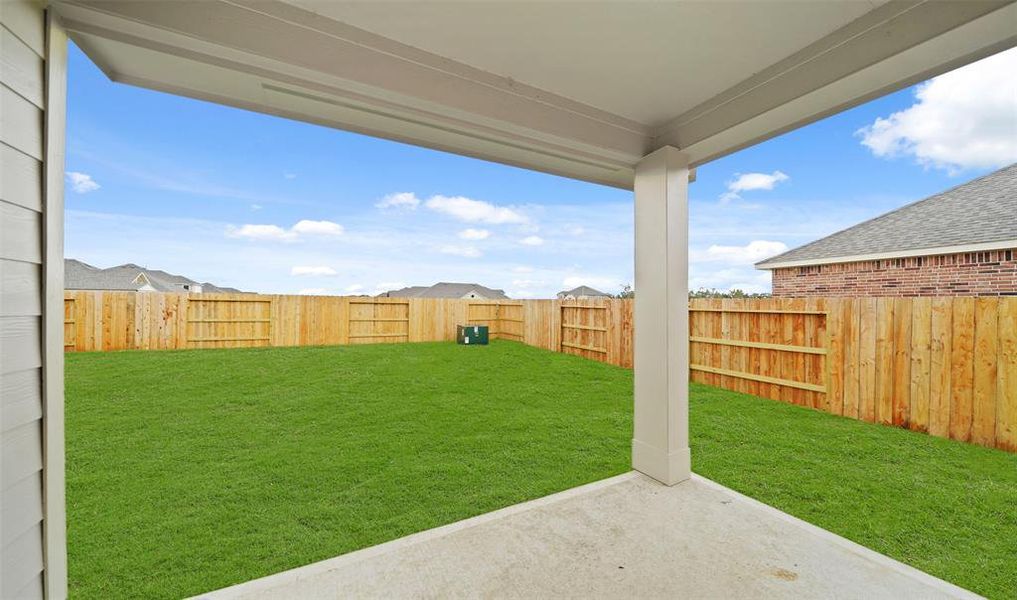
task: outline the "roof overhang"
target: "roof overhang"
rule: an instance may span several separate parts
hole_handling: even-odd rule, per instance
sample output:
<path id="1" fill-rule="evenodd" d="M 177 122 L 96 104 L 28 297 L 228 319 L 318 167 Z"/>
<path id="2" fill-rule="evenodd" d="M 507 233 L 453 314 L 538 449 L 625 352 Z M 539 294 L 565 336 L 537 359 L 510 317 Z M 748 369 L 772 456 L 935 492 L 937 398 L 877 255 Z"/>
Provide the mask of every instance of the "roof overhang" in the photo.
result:
<path id="1" fill-rule="evenodd" d="M 612 186 L 631 188 L 635 162 L 666 144 L 685 151 L 695 166 L 899 88 L 1017 45 L 1017 7 L 1012 0 L 855 2 L 601 3 L 577 5 L 566 2 L 533 3 L 522 11 L 512 2 L 457 3 L 453 2 L 379 3 L 256 0 L 152 1 L 57 0 L 52 3 L 71 36 L 111 80 Z"/>
<path id="2" fill-rule="evenodd" d="M 773 259 L 754 264 L 758 270 L 773 270 L 787 268 L 847 263 L 926 256 L 935 256 L 996 250 L 1017 249 L 1017 239 L 982 243 L 915 249 L 836 257 L 769 262 Z"/>

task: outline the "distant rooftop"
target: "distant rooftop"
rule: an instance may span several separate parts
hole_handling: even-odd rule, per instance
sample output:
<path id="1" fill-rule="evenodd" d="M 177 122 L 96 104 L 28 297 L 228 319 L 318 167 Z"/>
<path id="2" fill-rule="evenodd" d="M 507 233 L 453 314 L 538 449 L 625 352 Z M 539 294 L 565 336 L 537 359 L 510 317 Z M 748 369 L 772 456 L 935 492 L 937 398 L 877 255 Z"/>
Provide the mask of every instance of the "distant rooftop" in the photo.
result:
<path id="1" fill-rule="evenodd" d="M 473 283 L 440 282 L 432 286 L 415 286 L 384 292 L 378 296 L 385 297 L 420 298 L 463 298 L 468 296 L 472 293 L 479 297 L 487 299 L 509 299 L 502 289 L 494 289 Z"/>
<path id="2" fill-rule="evenodd" d="M 102 269 L 75 259 L 65 259 L 65 290 L 149 291 L 182 293 L 196 291 L 200 285 L 201 293 L 242 293 L 239 289 L 217 286 L 208 282 L 200 283 L 187 277 L 173 274 L 160 270 L 150 269 L 130 263 Z"/>
<path id="3" fill-rule="evenodd" d="M 588 286 L 582 285 L 570 290 L 566 290 L 562 291 L 557 294 L 558 298 L 562 298 L 571 297 L 575 298 L 586 297 L 611 297 L 611 295 Z"/>
<path id="4" fill-rule="evenodd" d="M 757 263 L 756 268 L 766 269 L 828 263 L 985 250 L 1000 247 L 1017 246 L 1017 163 L 938 194 L 895 210 L 818 240 Z"/>

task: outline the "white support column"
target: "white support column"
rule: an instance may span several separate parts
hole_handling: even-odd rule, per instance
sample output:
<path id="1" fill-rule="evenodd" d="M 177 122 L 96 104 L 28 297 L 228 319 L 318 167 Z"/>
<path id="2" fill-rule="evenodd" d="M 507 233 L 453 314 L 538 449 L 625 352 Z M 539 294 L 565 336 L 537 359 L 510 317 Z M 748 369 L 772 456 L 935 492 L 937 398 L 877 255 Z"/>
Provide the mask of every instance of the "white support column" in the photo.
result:
<path id="1" fill-rule="evenodd" d="M 688 430 L 688 180 L 688 157 L 675 148 L 664 147 L 643 158 L 635 168 L 635 257 L 634 432 L 632 454 L 633 468 L 669 486 L 690 478 L 690 456 Z"/>

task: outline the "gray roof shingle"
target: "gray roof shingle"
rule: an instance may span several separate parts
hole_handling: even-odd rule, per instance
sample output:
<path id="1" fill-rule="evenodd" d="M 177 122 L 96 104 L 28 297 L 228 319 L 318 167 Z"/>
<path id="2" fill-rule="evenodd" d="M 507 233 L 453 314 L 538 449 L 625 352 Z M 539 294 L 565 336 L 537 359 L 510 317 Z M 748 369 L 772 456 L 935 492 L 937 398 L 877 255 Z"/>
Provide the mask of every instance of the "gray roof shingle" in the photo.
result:
<path id="1" fill-rule="evenodd" d="M 611 295 L 588 286 L 582 285 L 570 290 L 565 290 L 558 293 L 558 297 L 562 298 L 568 295 L 571 295 L 575 297 L 583 296 L 588 297 L 611 297 Z"/>
<path id="2" fill-rule="evenodd" d="M 1017 163 L 999 170 L 810 243 L 757 263 L 755 267 L 767 269 L 783 263 L 805 261 L 816 264 L 852 256 L 894 253 L 974 244 L 1017 240 Z"/>
<path id="3" fill-rule="evenodd" d="M 503 290 L 490 288 L 478 284 L 467 283 L 440 282 L 432 286 L 412 286 L 379 294 L 384 297 L 425 298 L 462 298 L 472 291 L 487 299 L 509 299 Z"/>
<path id="4" fill-rule="evenodd" d="M 159 270 L 152 270 L 130 263 L 102 269 L 74 259 L 65 259 L 65 289 L 78 290 L 138 291 L 144 284 L 135 282 L 139 275 L 144 274 L 155 291 L 183 293 L 187 291 L 183 285 L 202 285 L 202 293 L 244 293 L 234 288 L 221 287 L 208 283 L 201 284 L 186 277 L 175 275 Z"/>

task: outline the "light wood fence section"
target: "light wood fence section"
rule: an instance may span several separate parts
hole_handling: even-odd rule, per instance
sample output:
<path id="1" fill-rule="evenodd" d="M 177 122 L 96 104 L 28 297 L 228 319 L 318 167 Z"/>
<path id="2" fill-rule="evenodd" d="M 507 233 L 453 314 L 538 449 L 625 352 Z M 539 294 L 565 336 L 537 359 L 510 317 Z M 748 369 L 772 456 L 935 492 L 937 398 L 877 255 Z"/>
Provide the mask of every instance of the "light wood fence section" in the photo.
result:
<path id="1" fill-rule="evenodd" d="M 690 377 L 694 381 L 874 422 L 1017 452 L 1017 297 L 954 298 L 756 299 L 697 299 L 690 302 Z M 197 295 L 119 292 L 68 292 L 65 296 L 65 346 L 68 351 L 92 351 L 355 344 L 454 340 L 456 324 L 488 324 L 493 336 L 630 368 L 633 352 L 632 301 L 623 300 L 587 301 L 534 300 L 493 302 L 471 300 L 252 295 Z"/>
<path id="2" fill-rule="evenodd" d="M 591 305 L 563 304 L 560 307 L 561 314 L 560 351 L 606 362 L 609 352 L 609 331 L 608 314 L 609 308 L 605 305 Z"/>
<path id="3" fill-rule="evenodd" d="M 818 408 L 822 408 L 830 386 L 829 378 L 831 374 L 827 333 L 827 313 L 816 301 L 806 300 L 695 300 L 690 303 L 690 366 L 692 380 L 746 393 Z"/>
<path id="4" fill-rule="evenodd" d="M 272 343 L 273 301 L 253 295 L 231 298 L 194 296 L 187 299 L 186 306 L 185 340 L 188 347 L 209 348 L 267 346 Z"/>
<path id="5" fill-rule="evenodd" d="M 839 298 L 724 300 L 693 300 L 690 305 L 691 379 L 702 383 L 810 407 L 864 421 L 902 427 L 939 436 L 1017 452 L 1017 297 L 945 297 L 941 298 Z"/>
<path id="6" fill-rule="evenodd" d="M 371 343 L 393 343 L 410 341 L 410 309 L 408 300 L 361 298 L 346 299 L 347 306 L 348 342 L 352 344 Z M 342 314 L 338 317 L 342 320 Z"/>
<path id="7" fill-rule="evenodd" d="M 467 301 L 466 319 L 465 323 L 481 325 L 487 325 L 489 329 L 489 335 L 491 339 L 508 339 L 518 341 L 523 341 L 525 336 L 525 322 L 523 306 L 521 302 L 506 302 L 474 301 Z"/>

